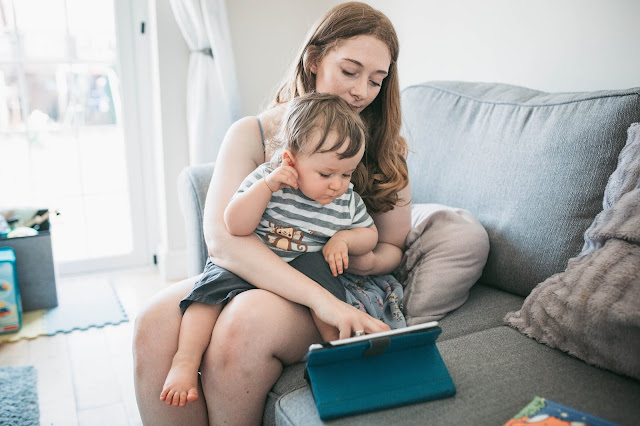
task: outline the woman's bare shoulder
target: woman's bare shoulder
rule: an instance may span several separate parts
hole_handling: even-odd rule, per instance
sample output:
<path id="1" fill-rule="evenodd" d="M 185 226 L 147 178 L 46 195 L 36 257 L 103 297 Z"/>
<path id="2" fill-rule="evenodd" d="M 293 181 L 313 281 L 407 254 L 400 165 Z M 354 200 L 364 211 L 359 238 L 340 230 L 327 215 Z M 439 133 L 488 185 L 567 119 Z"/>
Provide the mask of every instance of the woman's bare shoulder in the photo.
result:
<path id="1" fill-rule="evenodd" d="M 282 119 L 284 113 L 286 109 L 286 104 L 281 104 L 270 108 L 260 113 L 259 117 L 261 121 L 265 135 L 266 139 L 271 139 L 275 135 L 279 129 Z"/>
<path id="2" fill-rule="evenodd" d="M 246 116 L 239 119 L 232 124 L 229 128 L 227 135 L 231 134 L 247 136 L 260 137 L 260 132 L 257 117 L 255 116 Z"/>
<path id="3" fill-rule="evenodd" d="M 264 153 L 261 135 L 257 117 L 253 116 L 246 116 L 236 121 L 229 127 L 218 155 L 218 159 L 232 159 L 236 160 L 240 158 L 251 158 L 255 164 L 261 164 L 264 160 Z"/>

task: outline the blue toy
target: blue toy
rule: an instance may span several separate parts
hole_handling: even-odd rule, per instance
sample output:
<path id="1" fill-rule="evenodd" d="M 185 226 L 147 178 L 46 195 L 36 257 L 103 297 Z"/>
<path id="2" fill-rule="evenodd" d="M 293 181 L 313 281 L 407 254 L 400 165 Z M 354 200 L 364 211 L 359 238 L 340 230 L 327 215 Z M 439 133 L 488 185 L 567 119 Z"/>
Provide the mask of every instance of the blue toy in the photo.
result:
<path id="1" fill-rule="evenodd" d="M 16 260 L 14 251 L 9 247 L 0 247 L 0 334 L 11 333 L 19 331 L 21 327 L 22 313 L 15 262 Z"/>

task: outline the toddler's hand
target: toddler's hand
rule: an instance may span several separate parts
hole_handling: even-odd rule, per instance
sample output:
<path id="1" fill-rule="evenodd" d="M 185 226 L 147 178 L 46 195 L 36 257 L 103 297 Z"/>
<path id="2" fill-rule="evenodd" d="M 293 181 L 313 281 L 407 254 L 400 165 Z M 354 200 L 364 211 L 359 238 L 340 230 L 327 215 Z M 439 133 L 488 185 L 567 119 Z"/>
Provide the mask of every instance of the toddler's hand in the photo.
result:
<path id="1" fill-rule="evenodd" d="M 297 189 L 298 185 L 297 181 L 298 177 L 297 171 L 291 166 L 290 160 L 287 158 L 283 160 L 283 164 L 277 168 L 267 176 L 264 178 L 265 182 L 271 191 L 275 192 L 285 187 L 292 187 Z"/>
<path id="2" fill-rule="evenodd" d="M 349 265 L 348 246 L 346 242 L 341 238 L 336 238 L 337 233 L 327 242 L 323 249 L 323 255 L 329 266 L 334 277 L 337 277 L 338 274 L 342 274 Z"/>

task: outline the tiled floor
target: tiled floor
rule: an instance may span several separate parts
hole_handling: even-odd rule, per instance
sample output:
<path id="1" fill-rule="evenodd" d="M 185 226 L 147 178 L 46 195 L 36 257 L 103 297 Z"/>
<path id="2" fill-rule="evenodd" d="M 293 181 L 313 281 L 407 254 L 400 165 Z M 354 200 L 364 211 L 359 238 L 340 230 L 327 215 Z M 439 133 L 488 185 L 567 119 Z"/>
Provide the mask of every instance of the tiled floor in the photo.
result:
<path id="1" fill-rule="evenodd" d="M 137 313 L 152 295 L 171 283 L 163 281 L 155 268 L 146 268 L 99 274 L 100 279 L 106 276 L 111 280 L 129 317 L 129 321 L 115 326 L 109 325 L 102 328 L 91 328 L 85 331 L 78 331 L 0 345 L 0 366 L 34 365 L 37 370 L 41 425 L 80 426 L 120 426 L 141 424 L 134 396 L 131 347 L 133 322 Z M 87 281 L 96 279 L 97 275 L 86 275 Z"/>

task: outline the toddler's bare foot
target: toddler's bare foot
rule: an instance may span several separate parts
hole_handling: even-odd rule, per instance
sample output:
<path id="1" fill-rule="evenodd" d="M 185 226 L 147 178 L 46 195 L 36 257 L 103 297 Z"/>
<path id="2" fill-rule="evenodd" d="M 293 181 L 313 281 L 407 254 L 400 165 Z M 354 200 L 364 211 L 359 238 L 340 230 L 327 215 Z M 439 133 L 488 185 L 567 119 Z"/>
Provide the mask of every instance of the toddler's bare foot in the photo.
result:
<path id="1" fill-rule="evenodd" d="M 198 398 L 198 392 L 197 387 L 199 362 L 187 357 L 176 355 L 173 360 L 172 365 L 165 382 L 160 397 L 160 401 L 165 401 L 166 405 L 172 405 L 178 407 L 183 407 L 189 402 L 195 402 Z"/>

